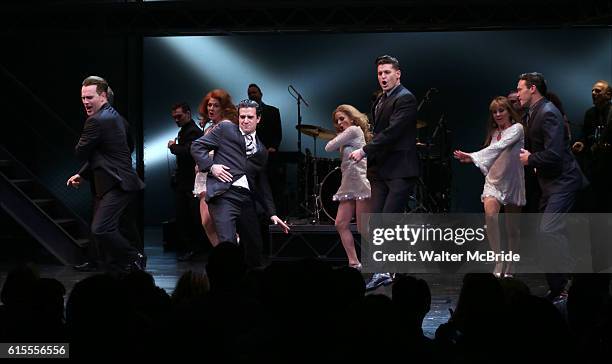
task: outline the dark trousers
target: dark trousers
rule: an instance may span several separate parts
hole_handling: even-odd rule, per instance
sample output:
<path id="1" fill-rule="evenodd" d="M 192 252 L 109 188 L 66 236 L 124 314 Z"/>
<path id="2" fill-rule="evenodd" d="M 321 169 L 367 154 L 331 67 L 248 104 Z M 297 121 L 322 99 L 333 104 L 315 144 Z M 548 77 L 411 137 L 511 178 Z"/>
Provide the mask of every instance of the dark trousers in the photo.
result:
<path id="1" fill-rule="evenodd" d="M 91 228 L 93 238 L 98 249 L 102 251 L 106 257 L 108 262 L 112 264 L 125 265 L 137 259 L 139 251 L 120 231 L 120 221 L 126 209 L 130 203 L 135 198 L 136 192 L 126 192 L 116 186 L 98 199 L 93 218 Z"/>
<path id="2" fill-rule="evenodd" d="M 546 278 L 552 295 L 557 296 L 567 284 L 569 274 L 560 272 L 560 271 L 573 269 L 575 262 L 571 254 L 568 240 L 566 234 L 566 215 L 571 211 L 576 199 L 577 191 L 571 191 L 542 196 L 540 203 L 540 210 L 543 214 L 539 229 L 539 233 L 541 237 L 540 254 L 542 258 L 542 265 L 547 271 Z"/>
<path id="3" fill-rule="evenodd" d="M 255 208 L 255 203 L 250 191 L 247 189 L 233 186 L 222 194 L 210 200 L 208 204 L 210 213 L 213 217 L 219 241 L 237 244 L 236 233 L 239 233 L 240 239 L 240 244 L 243 248 L 246 263 L 248 268 L 256 268 L 262 266 L 262 240 Z"/>
<path id="4" fill-rule="evenodd" d="M 414 193 L 415 184 L 417 179 L 415 178 L 381 179 L 378 176 L 371 178 L 371 207 L 370 209 L 372 213 L 403 213 L 408 204 L 410 196 Z"/>
<path id="5" fill-rule="evenodd" d="M 202 249 L 202 243 L 199 239 L 199 228 L 200 224 L 199 207 L 199 203 L 198 199 L 194 198 L 192 191 L 179 188 L 175 191 L 176 211 L 176 227 L 178 243 L 178 247 L 180 250 L 191 251 L 197 251 Z"/>
<path id="6" fill-rule="evenodd" d="M 590 187 L 581 194 L 582 200 L 580 212 L 589 213 L 589 226 L 592 262 L 592 267 L 594 272 L 600 272 L 612 268 L 612 246 L 609 239 L 612 235 L 612 219 L 610 218 L 612 210 L 612 194 L 609 189 L 609 184 L 612 176 L 593 175 Z"/>

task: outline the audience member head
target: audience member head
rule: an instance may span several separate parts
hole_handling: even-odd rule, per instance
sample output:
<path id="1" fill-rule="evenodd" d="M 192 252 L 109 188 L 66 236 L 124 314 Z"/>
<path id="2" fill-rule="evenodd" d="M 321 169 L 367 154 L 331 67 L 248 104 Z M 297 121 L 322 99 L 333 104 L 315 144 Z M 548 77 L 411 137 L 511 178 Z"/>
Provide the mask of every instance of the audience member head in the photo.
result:
<path id="1" fill-rule="evenodd" d="M 237 288 L 241 282 L 246 272 L 246 267 L 242 250 L 238 245 L 227 242 L 222 242 L 213 248 L 206 265 L 206 274 L 207 272 L 211 292 L 216 291 L 231 290 Z"/>
<path id="2" fill-rule="evenodd" d="M 207 278 L 204 274 L 190 270 L 181 275 L 172 294 L 171 299 L 173 305 L 187 305 L 202 299 L 209 289 L 209 283 Z"/>
<path id="3" fill-rule="evenodd" d="M 0 296 L 1 302 L 8 307 L 29 307 L 33 304 L 33 300 L 39 277 L 38 272 L 30 265 L 21 265 L 14 268 L 9 271 L 1 291 Z"/>
<path id="4" fill-rule="evenodd" d="M 396 308 L 411 318 L 413 318 L 420 327 L 424 318 L 429 311 L 431 306 L 431 293 L 428 285 L 426 281 L 410 276 L 399 276 L 394 282 L 392 288 L 392 301 Z"/>

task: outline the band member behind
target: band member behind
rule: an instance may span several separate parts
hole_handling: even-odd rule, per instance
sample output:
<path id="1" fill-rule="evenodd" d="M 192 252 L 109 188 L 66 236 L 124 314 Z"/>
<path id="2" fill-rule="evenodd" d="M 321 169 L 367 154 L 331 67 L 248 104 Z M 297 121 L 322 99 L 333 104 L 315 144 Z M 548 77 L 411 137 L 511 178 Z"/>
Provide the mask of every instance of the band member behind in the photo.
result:
<path id="1" fill-rule="evenodd" d="M 367 174 L 371 184 L 372 193 L 371 198 L 371 213 L 402 213 L 408 204 L 409 198 L 413 193 L 419 173 L 419 163 L 416 147 L 416 128 L 417 102 L 415 96 L 400 83 L 401 74 L 400 63 L 396 58 L 388 55 L 384 55 L 377 58 L 375 62 L 379 85 L 383 91 L 377 101 L 372 111 L 373 119 L 373 139 L 365 146 L 352 152 L 349 157 L 357 162 L 368 155 Z M 376 273 L 367 285 L 368 290 L 375 289 L 381 285 L 390 284 L 392 281 L 390 273 Z"/>
<path id="2" fill-rule="evenodd" d="M 237 125 L 237 111 L 228 92 L 222 89 L 214 89 L 206 94 L 200 104 L 198 109 L 201 119 L 201 126 L 204 131 L 204 135 L 210 132 L 222 121 L 227 120 Z M 218 245 L 219 240 L 213 219 L 210 214 L 208 206 L 205 198 L 206 194 L 206 188 L 207 172 L 200 171 L 196 165 L 197 171 L 194 184 L 194 195 L 199 196 L 200 212 L 203 227 L 211 244 L 214 246 Z M 210 151 L 211 155 L 215 152 Z"/>
<path id="3" fill-rule="evenodd" d="M 593 85 L 591 93 L 593 104 L 585 113 L 582 131 L 582 137 L 573 144 L 572 148 L 577 157 L 582 162 L 582 166 L 591 183 L 590 189 L 585 196 L 583 211 L 592 212 L 590 224 L 592 265 L 595 272 L 599 272 L 608 268 L 612 265 L 612 248 L 609 243 L 610 235 L 609 222 L 604 214 L 612 212 L 612 195 L 609 191 L 609 185 L 612 178 L 612 88 L 607 81 L 599 80 Z"/>
<path id="4" fill-rule="evenodd" d="M 333 197 L 333 201 L 340 201 L 335 221 L 335 225 L 348 258 L 349 266 L 361 270 L 361 264 L 357 256 L 353 237 L 350 227 L 351 220 L 355 215 L 358 233 L 362 233 L 360 214 L 369 212 L 369 199 L 371 195 L 370 183 L 366 176 L 367 163 L 365 158 L 356 163 L 349 159 L 350 153 L 362 147 L 371 140 L 371 135 L 367 116 L 350 105 L 339 105 L 332 114 L 332 121 L 339 134 L 325 145 L 325 150 L 329 152 L 339 150 L 342 156 L 341 169 L 342 174 L 341 185 Z"/>
<path id="5" fill-rule="evenodd" d="M 474 163 L 486 177 L 481 200 L 484 206 L 487 234 L 491 250 L 500 254 L 501 248 L 499 221 L 499 213 L 503 205 L 504 212 L 509 213 L 506 217 L 506 231 L 508 235 L 508 249 L 516 253 L 520 241 L 518 220 L 511 214 L 519 213 L 526 202 L 524 174 L 524 168 L 519 159 L 520 150 L 524 147 L 524 131 L 523 126 L 520 122 L 520 116 L 506 97 L 498 96 L 493 99 L 489 106 L 490 115 L 488 119 L 485 143 L 485 148 L 479 151 L 471 153 L 466 153 L 460 150 L 454 151 L 454 157 L 463 163 Z M 503 262 L 497 262 L 494 269 L 494 274 L 498 277 L 512 274 L 512 267 L 510 261 L 504 266 Z"/>
<path id="6" fill-rule="evenodd" d="M 240 244 L 244 250 L 246 264 L 250 268 L 262 267 L 262 240 L 256 213 L 256 202 L 263 204 L 271 222 L 278 225 L 287 233 L 289 228 L 276 214 L 265 170 L 268 152 L 256 135 L 256 128 L 261 116 L 257 102 L 243 99 L 238 106 L 239 126 L 229 121 L 222 121 L 216 127 L 192 144 L 192 154 L 200 169 L 209 173 L 206 183 L 206 201 L 214 222 L 220 242 L 237 243 L 236 233 L 240 233 Z M 209 151 L 214 151 L 212 157 Z"/>
<path id="7" fill-rule="evenodd" d="M 195 173 L 195 163 L 190 153 L 191 143 L 195 140 L 202 136 L 202 131 L 196 124 L 191 115 L 191 107 L 185 102 L 173 104 L 171 110 L 172 118 L 176 124 L 180 129 L 176 139 L 169 140 L 167 145 L 171 153 L 176 156 L 175 185 L 176 218 L 177 236 L 179 242 L 178 247 L 185 250 L 185 255 L 178 259 L 190 258 L 197 249 L 196 228 L 200 219 L 198 215 L 198 210 L 193 197 L 193 193 Z"/>
<path id="8" fill-rule="evenodd" d="M 253 83 L 248 86 L 247 93 L 249 99 L 258 103 L 261 110 L 261 120 L 257 128 L 257 132 L 258 136 L 262 142 L 267 148 L 269 153 L 274 153 L 278 151 L 282 140 L 282 124 L 279 109 L 262 101 L 263 94 L 260 87 L 256 84 Z"/>
<path id="9" fill-rule="evenodd" d="M 599 80 L 592 87 L 592 97 L 593 105 L 585 112 L 582 130 L 582 136 L 572 146 L 573 151 L 582 161 L 583 170 L 591 182 L 591 187 L 594 193 L 593 197 L 588 205 L 589 212 L 610 212 L 612 201 L 609 197 L 609 184 L 612 177 L 612 104 L 612 87 L 605 81 Z M 602 202 L 602 198 L 607 198 L 607 203 Z"/>

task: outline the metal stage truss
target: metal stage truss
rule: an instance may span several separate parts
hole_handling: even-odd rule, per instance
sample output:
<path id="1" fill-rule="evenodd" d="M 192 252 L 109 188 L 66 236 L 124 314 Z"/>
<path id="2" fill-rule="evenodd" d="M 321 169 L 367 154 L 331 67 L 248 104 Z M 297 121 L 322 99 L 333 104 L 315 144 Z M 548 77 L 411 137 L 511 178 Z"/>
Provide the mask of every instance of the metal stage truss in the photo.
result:
<path id="1" fill-rule="evenodd" d="M 40 34 L 41 29 L 47 34 L 60 33 L 83 34 L 91 31 L 91 24 L 96 24 L 96 35 L 132 35 L 155 36 L 212 34 L 256 33 L 335 32 L 380 32 L 514 29 L 560 27 L 606 26 L 612 23 L 612 5 L 608 0 L 563 2 L 550 0 L 542 1 L 527 1 L 521 0 L 510 2 L 434 0 L 405 1 L 391 0 L 382 2 L 369 0 L 357 1 L 261 1 L 230 0 L 201 2 L 191 1 L 165 1 L 155 2 L 133 1 L 55 1 L 37 2 L 33 7 L 30 1 L 10 2 L 4 4 L 0 17 L 0 35 Z"/>

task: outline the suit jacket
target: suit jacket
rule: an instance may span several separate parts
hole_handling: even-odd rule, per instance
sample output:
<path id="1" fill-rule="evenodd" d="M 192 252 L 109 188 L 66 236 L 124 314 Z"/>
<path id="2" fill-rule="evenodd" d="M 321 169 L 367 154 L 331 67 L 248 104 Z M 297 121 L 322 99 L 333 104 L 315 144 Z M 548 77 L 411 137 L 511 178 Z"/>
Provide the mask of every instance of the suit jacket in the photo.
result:
<path id="1" fill-rule="evenodd" d="M 177 167 L 176 172 L 177 190 L 192 191 L 195 178 L 195 162 L 191 154 L 191 145 L 193 141 L 201 137 L 204 134 L 192 119 L 190 122 L 183 126 L 181 128 L 178 134 L 178 142 L 170 147 L 170 152 L 176 156 Z"/>
<path id="2" fill-rule="evenodd" d="M 268 153 L 264 145 L 257 135 L 257 152 L 247 159 L 245 140 L 238 126 L 230 121 L 222 121 L 211 131 L 192 143 L 191 152 L 193 157 L 201 171 L 208 172 L 213 164 L 222 164 L 229 167 L 229 172 L 233 178 L 232 182 L 222 182 L 209 174 L 207 181 L 206 201 L 208 202 L 223 195 L 231 186 L 233 182 L 246 175 L 251 194 L 267 215 L 271 216 L 276 214 L 272 196 L 265 171 L 267 163 Z M 213 157 L 208 153 L 214 151 Z"/>
<path id="3" fill-rule="evenodd" d="M 261 140 L 261 141 L 266 147 L 278 149 L 282 139 L 282 127 L 279 109 L 275 107 L 262 103 L 261 104 L 261 120 L 257 127 L 257 135 Z"/>
<path id="4" fill-rule="evenodd" d="M 374 138 L 363 149 L 367 155 L 368 163 L 368 175 L 374 174 L 378 177 L 384 179 L 415 177 L 419 175 L 419 162 L 416 150 L 416 126 L 417 106 L 416 97 L 401 84 L 378 106 L 378 113 L 375 109 L 384 94 L 380 96 L 374 104 L 372 111 L 374 126 L 373 130 Z"/>
<path id="5" fill-rule="evenodd" d="M 563 117 L 558 109 L 548 99 L 543 99 L 534 106 L 528 121 L 526 146 L 530 153 L 527 166 L 535 168 L 537 178 L 541 188 L 543 197 L 555 193 L 576 191 L 586 186 L 588 183 L 570 150 L 569 141 L 565 134 L 566 130 Z"/>
<path id="6" fill-rule="evenodd" d="M 132 167 L 132 163 L 129 132 L 129 127 L 126 120 L 111 106 L 107 103 L 101 107 L 99 111 L 86 120 L 79 142 L 75 147 L 76 157 L 85 162 L 78 173 L 85 178 L 94 181 L 96 195 L 100 197 L 113 188 L 118 186 L 125 191 L 137 191 L 143 189 L 145 185 L 137 175 Z"/>

